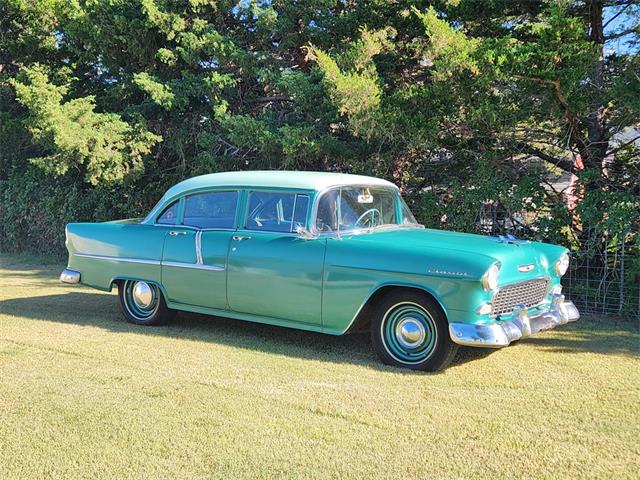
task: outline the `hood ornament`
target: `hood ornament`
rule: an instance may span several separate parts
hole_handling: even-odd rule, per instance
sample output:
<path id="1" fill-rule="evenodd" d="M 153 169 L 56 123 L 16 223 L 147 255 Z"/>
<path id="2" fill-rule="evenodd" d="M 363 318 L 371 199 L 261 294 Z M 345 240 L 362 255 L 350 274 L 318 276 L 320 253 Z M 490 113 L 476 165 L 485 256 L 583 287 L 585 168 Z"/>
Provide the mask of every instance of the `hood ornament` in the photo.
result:
<path id="1" fill-rule="evenodd" d="M 533 270 L 535 266 L 532 262 L 531 264 L 529 264 L 519 265 L 517 268 L 519 272 L 529 272 Z"/>
<path id="2" fill-rule="evenodd" d="M 529 240 L 519 239 L 512 235 L 512 234 L 509 234 L 505 235 L 498 235 L 497 237 L 499 242 L 503 243 L 514 244 L 516 245 L 522 243 L 530 243 L 530 241 Z"/>

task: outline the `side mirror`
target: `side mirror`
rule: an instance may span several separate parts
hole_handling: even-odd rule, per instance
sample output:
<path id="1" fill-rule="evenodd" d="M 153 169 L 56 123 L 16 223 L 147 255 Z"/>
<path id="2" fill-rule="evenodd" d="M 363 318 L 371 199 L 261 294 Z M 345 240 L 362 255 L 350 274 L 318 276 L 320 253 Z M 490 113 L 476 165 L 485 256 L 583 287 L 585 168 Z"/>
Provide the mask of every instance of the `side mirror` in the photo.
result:
<path id="1" fill-rule="evenodd" d="M 302 226 L 298 226 L 296 229 L 297 234 L 298 232 L 299 238 L 301 238 L 307 240 L 311 240 L 316 238 L 316 236 L 312 234 L 309 230 Z"/>

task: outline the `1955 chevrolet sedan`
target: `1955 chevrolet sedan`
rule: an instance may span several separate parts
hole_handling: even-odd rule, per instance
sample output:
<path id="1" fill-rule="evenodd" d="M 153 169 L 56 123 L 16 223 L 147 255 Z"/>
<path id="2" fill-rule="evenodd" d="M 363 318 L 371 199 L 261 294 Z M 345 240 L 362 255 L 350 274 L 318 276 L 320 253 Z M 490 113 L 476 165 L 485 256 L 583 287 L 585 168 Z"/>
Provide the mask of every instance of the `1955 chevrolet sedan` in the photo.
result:
<path id="1" fill-rule="evenodd" d="M 101 223 L 71 223 L 65 228 L 69 262 L 60 279 L 65 283 L 81 283 L 107 292 L 117 285 L 122 313 L 128 321 L 142 325 L 158 325 L 168 322 L 177 310 L 196 312 L 338 335 L 368 327 L 375 350 L 384 363 L 434 372 L 450 363 L 459 345 L 501 348 L 521 338 L 580 318 L 574 304 L 563 297 L 560 279 L 568 267 L 568 251 L 560 246 L 518 240 L 512 237 L 490 237 L 428 229 L 418 224 L 393 183 L 371 177 L 330 173 L 271 171 L 213 173 L 189 179 L 171 187 L 145 218 Z"/>

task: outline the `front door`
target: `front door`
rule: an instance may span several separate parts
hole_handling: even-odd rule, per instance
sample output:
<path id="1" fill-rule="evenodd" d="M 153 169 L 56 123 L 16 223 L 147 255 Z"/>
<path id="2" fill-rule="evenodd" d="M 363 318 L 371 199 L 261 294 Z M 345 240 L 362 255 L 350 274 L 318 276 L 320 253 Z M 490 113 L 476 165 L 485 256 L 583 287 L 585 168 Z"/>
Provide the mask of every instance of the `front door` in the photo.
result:
<path id="1" fill-rule="evenodd" d="M 321 324 L 321 304 L 323 267 L 326 239 L 305 240 L 295 233 L 296 227 L 306 225 L 309 206 L 309 195 L 289 192 L 271 192 L 249 192 L 247 213 L 243 228 L 235 232 L 232 238 L 228 261 L 227 287 L 229 306 L 233 311 L 315 325 Z"/>
<path id="2" fill-rule="evenodd" d="M 169 301 L 189 305 L 218 309 L 227 309 L 226 281 L 227 256 L 232 235 L 234 231 L 236 211 L 238 200 L 238 192 L 214 191 L 187 196 L 184 202 L 184 211 L 177 226 L 169 227 L 164 246 L 162 264 L 162 279 Z"/>

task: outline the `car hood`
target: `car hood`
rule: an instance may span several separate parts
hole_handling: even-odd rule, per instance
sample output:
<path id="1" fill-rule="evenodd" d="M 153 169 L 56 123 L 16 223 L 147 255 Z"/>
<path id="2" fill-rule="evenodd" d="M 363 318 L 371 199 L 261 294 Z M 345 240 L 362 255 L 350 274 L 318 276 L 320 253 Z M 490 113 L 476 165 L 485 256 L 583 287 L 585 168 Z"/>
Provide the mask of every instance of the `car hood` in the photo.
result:
<path id="1" fill-rule="evenodd" d="M 464 233 L 441 230 L 417 228 L 399 228 L 387 230 L 383 229 L 366 234 L 354 235 L 353 238 L 360 237 L 360 241 L 380 241 L 404 250 L 429 252 L 433 256 L 439 250 L 446 250 L 451 254 L 457 251 L 462 256 L 484 257 L 487 269 L 491 262 L 499 261 L 501 265 L 501 283 L 505 283 L 549 275 L 553 270 L 554 264 L 561 255 L 567 251 L 564 247 L 543 243 Z"/>

